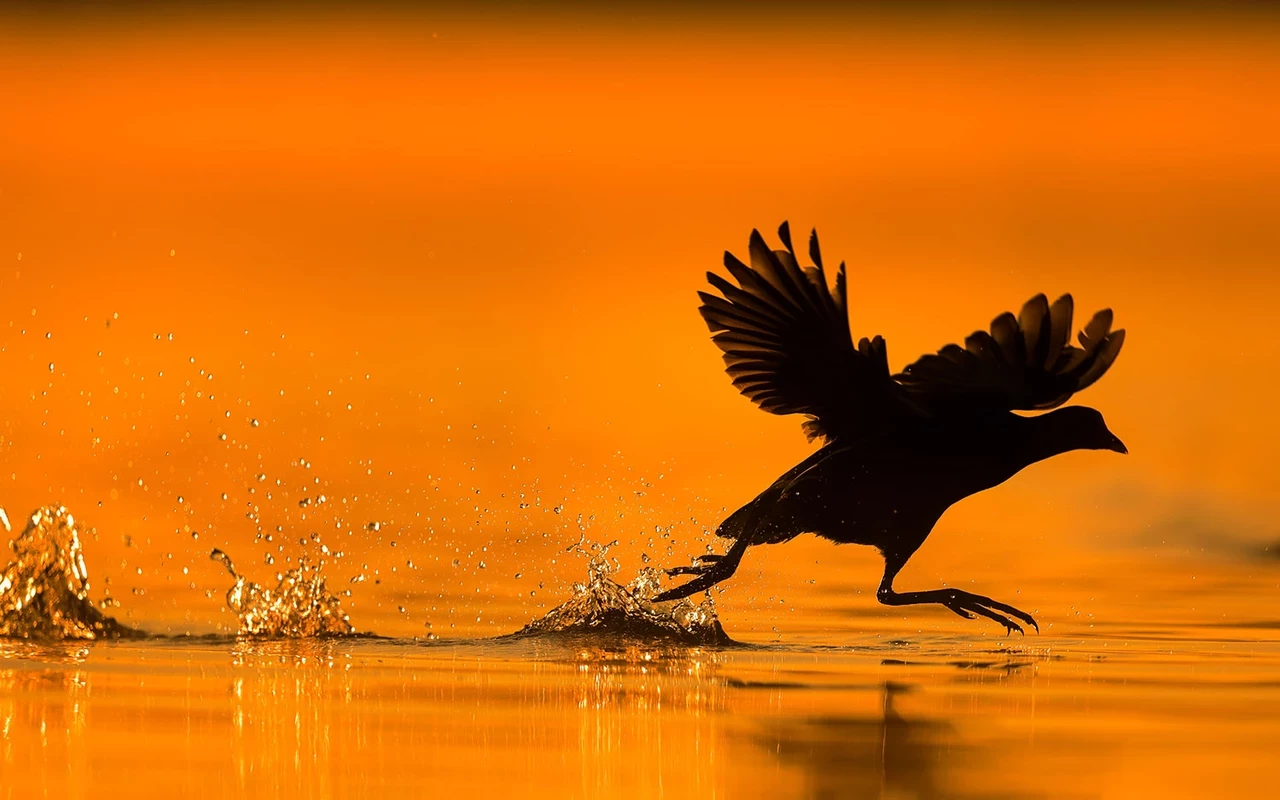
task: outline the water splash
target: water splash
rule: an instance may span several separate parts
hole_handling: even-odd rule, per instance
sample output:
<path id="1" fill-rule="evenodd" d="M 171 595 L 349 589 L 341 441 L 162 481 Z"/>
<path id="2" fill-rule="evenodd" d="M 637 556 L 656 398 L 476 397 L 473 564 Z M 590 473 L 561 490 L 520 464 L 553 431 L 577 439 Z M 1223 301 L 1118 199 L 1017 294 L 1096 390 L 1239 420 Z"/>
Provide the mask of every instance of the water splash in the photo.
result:
<path id="1" fill-rule="evenodd" d="M 650 602 L 661 590 L 662 572 L 652 567 L 643 567 L 629 584 L 623 586 L 611 578 L 618 566 L 617 561 L 607 559 L 607 552 L 616 542 L 604 546 L 593 542 L 586 548 L 582 541 L 567 549 L 588 557 L 588 577 L 586 582 L 575 584 L 573 597 L 515 633 L 513 637 L 586 634 L 610 636 L 648 642 L 674 642 L 690 644 L 732 644 L 719 622 L 712 599 L 708 597 L 699 604 L 686 599 L 670 607 L 656 606 Z"/>
<path id="2" fill-rule="evenodd" d="M 131 637 L 145 635 L 106 615 L 89 599 L 90 584 L 75 519 L 65 507 L 49 505 L 32 512 L 24 531 L 9 543 L 15 557 L 0 576 L 0 637 L 49 640 L 64 639 L 91 640 L 106 637 Z M 0 510 L 0 523 L 9 531 L 8 517 Z"/>
<path id="3" fill-rule="evenodd" d="M 224 552 L 215 548 L 209 558 L 223 564 L 236 583 L 227 592 L 227 606 L 238 616 L 240 636 L 286 638 L 305 638 L 352 635 L 356 632 L 338 598 L 327 590 L 321 564 L 313 565 L 301 556 L 297 567 L 283 573 L 274 589 L 266 588 L 247 580 L 237 573 L 230 557 Z"/>

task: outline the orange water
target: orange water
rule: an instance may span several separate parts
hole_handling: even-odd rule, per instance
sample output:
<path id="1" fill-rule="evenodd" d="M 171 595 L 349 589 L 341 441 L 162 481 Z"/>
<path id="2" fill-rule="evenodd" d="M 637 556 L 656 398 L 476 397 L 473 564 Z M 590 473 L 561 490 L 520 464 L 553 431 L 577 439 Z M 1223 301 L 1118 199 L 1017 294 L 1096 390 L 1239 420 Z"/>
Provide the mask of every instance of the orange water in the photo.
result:
<path id="1" fill-rule="evenodd" d="M 1023 638 L 951 617 L 946 611 L 881 609 L 845 582 L 794 595 L 777 634 L 742 636 L 750 646 L 725 649 L 614 643 L 606 639 L 497 641 L 485 639 L 241 641 L 217 638 L 41 645 L 19 642 L 0 643 L 1 797 L 177 796 L 381 797 L 395 790 L 413 797 L 468 790 L 552 797 L 999 797 L 1270 796 L 1278 774 L 1274 747 L 1280 739 L 1280 611 L 1273 599 L 1280 579 L 1276 565 L 1201 568 L 1193 581 L 1179 569 L 1151 570 L 1117 556 L 1099 563 L 1118 575 L 1105 581 L 1019 581 L 1022 602 L 1038 611 L 1045 634 Z M 729 593 L 720 602 L 730 634 L 746 610 Z M 1089 608 L 1100 592 L 1112 598 L 1106 615 L 1071 611 Z M 985 587 L 1009 600 L 1011 585 Z"/>

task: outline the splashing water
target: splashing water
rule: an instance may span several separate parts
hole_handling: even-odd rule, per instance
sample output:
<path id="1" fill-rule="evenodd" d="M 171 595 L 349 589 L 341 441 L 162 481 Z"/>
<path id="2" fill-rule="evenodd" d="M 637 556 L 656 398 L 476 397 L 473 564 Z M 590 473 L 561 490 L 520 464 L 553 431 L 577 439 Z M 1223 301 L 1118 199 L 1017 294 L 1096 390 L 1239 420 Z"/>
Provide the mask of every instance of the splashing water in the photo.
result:
<path id="1" fill-rule="evenodd" d="M 668 608 L 652 605 L 650 601 L 661 591 L 662 573 L 653 567 L 643 567 L 631 582 L 624 586 L 611 579 L 618 562 L 607 559 L 607 552 L 616 542 L 606 545 L 590 543 L 588 550 L 581 542 L 567 549 L 588 557 L 588 580 L 584 583 L 574 584 L 574 596 L 511 636 L 520 637 L 591 633 L 645 641 L 671 641 L 690 644 L 732 644 L 717 618 L 713 600 L 709 597 L 697 605 L 686 598 Z"/>
<path id="2" fill-rule="evenodd" d="M 96 639 L 104 637 L 131 637 L 145 635 L 102 613 L 89 598 L 90 584 L 81 549 L 79 534 L 74 518 L 65 507 L 50 505 L 33 511 L 24 532 L 10 542 L 15 558 L 0 576 L 0 636 L 27 639 Z M 0 510 L 0 523 L 9 531 L 8 517 Z"/>
<path id="3" fill-rule="evenodd" d="M 337 597 L 327 591 L 321 564 L 314 566 L 304 558 L 300 558 L 298 567 L 283 573 L 274 589 L 261 587 L 238 574 L 229 556 L 215 547 L 209 558 L 222 563 L 236 582 L 227 593 L 227 605 L 239 618 L 239 636 L 294 638 L 353 635 L 355 631 Z"/>
<path id="4" fill-rule="evenodd" d="M 9 543 L 16 557 L 0 575 L 0 637 L 43 640 L 143 637 L 147 633 L 129 627 L 102 612 L 89 598 L 90 585 L 75 519 L 63 506 L 45 506 L 33 512 L 24 531 Z M 609 546 L 582 541 L 568 549 L 588 558 L 586 582 L 575 584 L 572 598 L 510 636 L 515 637 L 586 634 L 652 643 L 731 644 L 717 617 L 713 601 L 709 597 L 699 604 L 686 599 L 672 606 L 651 604 L 661 590 L 662 576 L 658 570 L 647 566 L 625 587 L 612 579 L 618 562 L 607 558 Z M 338 598 L 327 590 L 322 561 L 314 565 L 303 556 L 295 568 L 282 573 L 275 588 L 265 588 L 240 576 L 227 553 L 215 548 L 209 556 L 223 565 L 236 581 L 226 594 L 227 605 L 239 620 L 238 635 L 262 638 L 297 639 L 355 635 L 355 631 Z M 0 508 L 0 526 L 9 531 L 9 519 Z M 114 601 L 102 600 L 102 608 Z"/>

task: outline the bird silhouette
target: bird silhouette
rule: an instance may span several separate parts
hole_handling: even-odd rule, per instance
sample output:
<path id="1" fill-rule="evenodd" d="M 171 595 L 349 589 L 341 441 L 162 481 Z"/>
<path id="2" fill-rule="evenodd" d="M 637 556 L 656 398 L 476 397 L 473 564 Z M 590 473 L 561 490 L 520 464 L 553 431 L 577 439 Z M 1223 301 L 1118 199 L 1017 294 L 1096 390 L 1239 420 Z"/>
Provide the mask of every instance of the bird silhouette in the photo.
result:
<path id="1" fill-rule="evenodd" d="M 846 267 L 840 263 L 833 292 L 829 289 L 815 230 L 808 246 L 813 266 L 800 266 L 785 222 L 778 232 L 785 250 L 771 250 L 757 230 L 749 238 L 750 267 L 726 251 L 724 263 L 736 284 L 712 272 L 706 278 L 723 297 L 700 291 L 701 313 L 723 355 L 732 384 L 767 413 L 805 415 L 804 432 L 824 445 L 719 525 L 717 535 L 734 541 L 724 555 L 699 555 L 692 565 L 667 569 L 669 575 L 695 575 L 693 579 L 658 595 L 654 601 L 674 600 L 706 589 L 732 576 L 749 546 L 781 543 L 808 532 L 833 541 L 875 546 L 886 562 L 876 599 L 887 605 L 939 604 L 968 619 L 983 616 L 1022 633 L 1020 622 L 1039 628 L 1031 614 L 990 598 L 954 588 L 898 593 L 892 582 L 951 504 L 1002 483 L 1029 465 L 1074 449 L 1127 451 L 1096 410 L 1080 406 L 1056 408 L 1101 377 L 1119 355 L 1125 331 L 1112 329 L 1112 311 L 1099 311 L 1079 335 L 1079 348 L 1069 343 L 1074 303 L 1068 293 L 1050 305 L 1042 293 L 1028 301 L 1017 316 L 1003 312 L 990 327 L 918 360 L 896 375 L 890 373 L 883 337 L 852 341 L 848 316 Z M 1024 416 L 1017 411 L 1048 411 Z"/>

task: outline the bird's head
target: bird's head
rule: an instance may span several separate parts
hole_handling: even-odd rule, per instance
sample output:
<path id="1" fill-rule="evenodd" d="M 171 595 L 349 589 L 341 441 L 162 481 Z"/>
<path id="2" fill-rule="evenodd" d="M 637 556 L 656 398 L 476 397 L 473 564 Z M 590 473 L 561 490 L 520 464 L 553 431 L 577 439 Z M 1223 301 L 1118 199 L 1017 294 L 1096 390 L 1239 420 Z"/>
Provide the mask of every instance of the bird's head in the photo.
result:
<path id="1" fill-rule="evenodd" d="M 1107 450 L 1127 455 L 1128 450 L 1121 440 L 1109 430 L 1101 413 L 1095 409 L 1083 406 L 1071 406 L 1048 413 L 1045 417 L 1052 418 L 1057 436 L 1072 449 Z"/>

